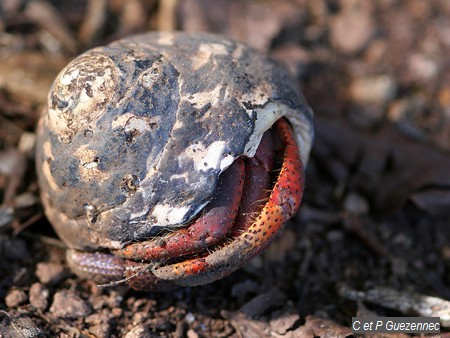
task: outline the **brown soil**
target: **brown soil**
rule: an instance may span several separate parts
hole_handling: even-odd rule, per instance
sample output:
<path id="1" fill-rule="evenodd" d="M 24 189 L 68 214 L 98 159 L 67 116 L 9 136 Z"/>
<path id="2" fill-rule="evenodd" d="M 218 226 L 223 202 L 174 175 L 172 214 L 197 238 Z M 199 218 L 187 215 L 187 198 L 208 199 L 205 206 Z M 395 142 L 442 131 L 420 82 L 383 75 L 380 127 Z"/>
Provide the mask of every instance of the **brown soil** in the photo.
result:
<path id="1" fill-rule="evenodd" d="M 442 310 L 427 315 L 449 316 L 450 283 L 450 169 L 450 3 L 446 0 L 354 0 L 174 1 L 138 0 L 121 2 L 117 0 L 94 1 L 8 0 L 0 5 L 0 337 L 351 337 L 351 318 L 355 316 L 401 316 L 427 314 L 417 309 L 423 300 L 412 294 L 438 297 Z M 307 185 L 303 204 L 297 216 L 286 225 L 285 233 L 262 255 L 228 277 L 207 286 L 181 289 L 167 293 L 145 293 L 132 291 L 124 287 L 98 288 L 94 283 L 77 279 L 65 266 L 64 250 L 44 217 L 39 203 L 33 163 L 34 127 L 51 82 L 58 72 L 71 58 L 87 49 L 134 33 L 161 29 L 200 30 L 221 33 L 246 42 L 271 56 L 285 66 L 299 84 L 316 115 L 316 139 L 307 173 Z M 448 336 L 448 322 L 443 321 L 442 336 Z M 409 296 L 409 306 L 403 307 L 403 296 Z M 384 289 L 371 299 L 369 292 Z M 391 300 L 385 295 L 397 291 Z"/>

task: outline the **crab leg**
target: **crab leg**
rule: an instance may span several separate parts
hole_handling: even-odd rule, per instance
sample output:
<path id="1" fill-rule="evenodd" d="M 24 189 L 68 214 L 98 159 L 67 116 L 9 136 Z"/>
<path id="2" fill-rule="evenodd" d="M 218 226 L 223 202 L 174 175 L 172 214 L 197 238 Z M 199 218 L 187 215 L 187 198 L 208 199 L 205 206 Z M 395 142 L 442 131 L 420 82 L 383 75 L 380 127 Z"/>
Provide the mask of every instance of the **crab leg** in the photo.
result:
<path id="1" fill-rule="evenodd" d="M 304 184 L 303 176 L 304 174 L 299 152 L 290 127 L 286 120 L 282 119 L 275 124 L 277 129 L 280 134 L 285 147 L 281 170 L 268 200 L 262 209 L 258 217 L 240 234 L 229 243 L 204 256 L 152 269 L 152 273 L 159 279 L 173 282 L 178 285 L 187 286 L 201 285 L 211 282 L 231 273 L 239 268 L 265 248 L 279 231 L 284 223 L 294 215 L 300 205 L 302 197 Z M 138 289 L 145 288 L 141 280 L 137 278 L 127 281 L 131 286 Z M 130 272 L 125 272 L 126 276 L 130 276 Z"/>
<path id="2" fill-rule="evenodd" d="M 269 196 L 269 191 L 272 184 L 272 178 L 271 173 L 274 167 L 274 152 L 272 136 L 270 132 L 266 132 L 263 137 L 256 153 L 254 157 L 246 159 L 245 191 L 242 197 L 240 209 L 232 229 L 231 236 L 233 238 L 242 233 L 259 213 Z"/>

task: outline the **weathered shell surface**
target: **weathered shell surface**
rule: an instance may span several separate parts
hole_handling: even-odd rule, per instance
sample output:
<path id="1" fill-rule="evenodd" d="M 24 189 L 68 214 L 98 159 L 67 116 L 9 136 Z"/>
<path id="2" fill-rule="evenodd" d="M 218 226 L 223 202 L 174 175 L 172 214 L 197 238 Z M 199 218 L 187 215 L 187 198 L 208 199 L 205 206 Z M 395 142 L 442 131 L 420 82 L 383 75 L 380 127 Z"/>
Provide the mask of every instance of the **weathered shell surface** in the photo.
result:
<path id="1" fill-rule="evenodd" d="M 281 116 L 286 115 L 295 127 L 304 162 L 309 152 L 312 132 L 310 109 L 287 79 L 286 73 L 269 61 L 243 44 L 210 34 L 162 33 L 151 33 L 126 39 L 84 53 L 69 64 L 57 77 L 50 92 L 48 113 L 42 117 L 38 129 L 37 164 L 42 197 L 47 215 L 61 237 L 72 246 L 78 248 L 121 247 L 124 243 L 149 236 L 157 226 L 179 225 L 189 220 L 209 202 L 216 187 L 219 174 L 241 155 L 253 156 L 263 133 Z"/>

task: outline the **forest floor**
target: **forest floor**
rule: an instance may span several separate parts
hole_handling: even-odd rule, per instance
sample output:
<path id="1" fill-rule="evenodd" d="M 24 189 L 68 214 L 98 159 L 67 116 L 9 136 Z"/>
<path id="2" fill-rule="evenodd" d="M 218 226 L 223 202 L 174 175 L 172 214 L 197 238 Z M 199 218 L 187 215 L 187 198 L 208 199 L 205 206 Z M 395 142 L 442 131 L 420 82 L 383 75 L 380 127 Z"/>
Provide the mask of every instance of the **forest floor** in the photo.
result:
<path id="1" fill-rule="evenodd" d="M 446 0 L 314 0 L 275 0 L 245 1 L 173 0 L 93 1 L 7 0 L 0 3 L 0 337 L 351 337 L 351 319 L 357 316 L 441 316 L 441 336 L 450 337 L 450 232 L 450 2 Z M 316 138 L 307 172 L 304 201 L 298 215 L 286 225 L 285 231 L 266 252 L 235 273 L 212 284 L 165 293 L 135 292 L 124 287 L 99 288 L 92 282 L 79 279 L 68 270 L 64 260 L 64 251 L 44 216 L 39 200 L 34 167 L 34 129 L 52 80 L 67 62 L 82 51 L 137 32 L 175 30 L 216 32 L 244 41 L 275 59 L 290 71 L 315 113 Z M 382 337 L 410 337 L 406 334 L 390 334 Z"/>

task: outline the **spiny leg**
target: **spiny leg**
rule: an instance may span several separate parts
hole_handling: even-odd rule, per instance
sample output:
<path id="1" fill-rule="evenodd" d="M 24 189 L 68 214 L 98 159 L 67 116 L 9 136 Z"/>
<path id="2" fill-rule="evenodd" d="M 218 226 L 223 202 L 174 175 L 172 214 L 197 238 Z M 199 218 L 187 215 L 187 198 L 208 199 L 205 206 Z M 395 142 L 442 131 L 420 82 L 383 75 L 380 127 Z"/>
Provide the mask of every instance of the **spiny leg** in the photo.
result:
<path id="1" fill-rule="evenodd" d="M 264 135 L 254 157 L 246 159 L 244 190 L 239 211 L 232 229 L 231 236 L 233 238 L 243 232 L 259 213 L 269 196 L 273 178 L 272 173 L 274 166 L 275 158 L 273 136 L 271 131 L 267 131 Z"/>

